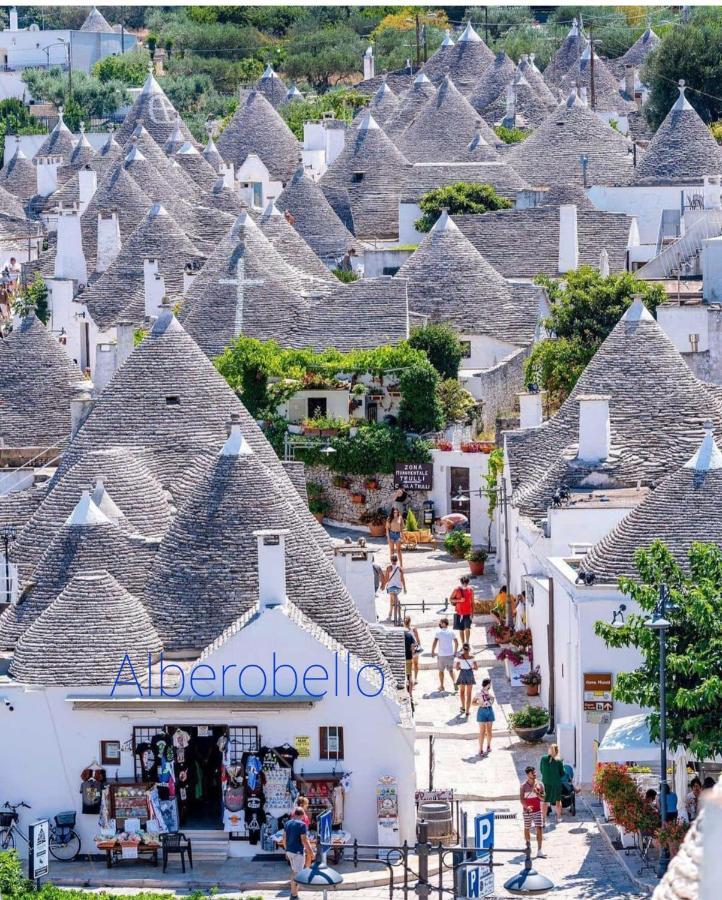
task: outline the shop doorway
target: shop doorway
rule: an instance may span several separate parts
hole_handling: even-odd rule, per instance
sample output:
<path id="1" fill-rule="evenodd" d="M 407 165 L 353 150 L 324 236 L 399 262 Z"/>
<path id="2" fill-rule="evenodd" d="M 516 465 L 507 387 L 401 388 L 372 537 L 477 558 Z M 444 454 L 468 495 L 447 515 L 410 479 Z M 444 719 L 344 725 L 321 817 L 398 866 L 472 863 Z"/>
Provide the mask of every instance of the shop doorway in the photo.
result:
<path id="1" fill-rule="evenodd" d="M 178 819 L 180 828 L 218 830 L 223 827 L 222 783 L 223 747 L 228 737 L 228 729 L 226 725 L 167 726 L 167 731 L 174 750 L 175 791 L 178 805 Z"/>
<path id="2" fill-rule="evenodd" d="M 450 467 L 450 492 L 451 512 L 464 514 L 469 520 L 470 514 L 470 470 L 466 467 Z"/>

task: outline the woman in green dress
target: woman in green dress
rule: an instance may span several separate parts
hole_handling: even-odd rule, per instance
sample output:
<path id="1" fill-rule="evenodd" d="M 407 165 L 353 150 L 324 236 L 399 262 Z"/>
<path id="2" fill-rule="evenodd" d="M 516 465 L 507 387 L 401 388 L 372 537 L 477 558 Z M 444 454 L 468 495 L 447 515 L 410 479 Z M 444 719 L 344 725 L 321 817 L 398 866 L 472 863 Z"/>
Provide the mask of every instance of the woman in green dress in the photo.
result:
<path id="1" fill-rule="evenodd" d="M 548 753 L 541 758 L 540 765 L 540 773 L 545 793 L 542 805 L 542 816 L 543 828 L 547 823 L 548 814 L 551 804 L 556 806 L 556 823 L 562 823 L 562 804 L 561 800 L 562 786 L 562 779 L 564 772 L 563 762 L 559 757 L 559 749 L 557 744 L 553 743 L 549 747 Z"/>

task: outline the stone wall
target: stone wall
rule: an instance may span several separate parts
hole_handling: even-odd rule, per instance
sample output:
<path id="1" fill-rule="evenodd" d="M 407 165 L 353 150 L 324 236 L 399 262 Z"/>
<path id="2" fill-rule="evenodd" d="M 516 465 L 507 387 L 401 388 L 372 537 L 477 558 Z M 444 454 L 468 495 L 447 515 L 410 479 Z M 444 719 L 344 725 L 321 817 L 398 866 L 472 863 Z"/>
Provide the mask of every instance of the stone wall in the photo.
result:
<path id="1" fill-rule="evenodd" d="M 481 385 L 479 395 L 483 401 L 482 412 L 482 426 L 484 431 L 493 429 L 498 415 L 511 410 L 517 405 L 516 394 L 524 388 L 524 367 L 529 350 L 520 349 L 504 359 L 497 365 L 482 372 L 476 377 Z"/>
<path id="2" fill-rule="evenodd" d="M 331 520 L 357 525 L 362 514 L 368 511 L 374 511 L 380 507 L 389 510 L 394 492 L 394 475 L 376 475 L 380 486 L 378 490 L 368 490 L 365 486 L 366 476 L 347 476 L 351 483 L 351 490 L 337 487 L 333 484 L 333 480 L 338 474 L 323 466 L 306 466 L 306 482 L 313 482 L 323 485 L 326 497 L 332 506 L 326 518 Z M 420 519 L 423 503 L 427 498 L 427 491 L 409 491 L 409 503 L 421 525 Z M 365 504 L 356 504 L 351 501 L 351 493 L 355 490 L 365 495 L 366 500 Z"/>

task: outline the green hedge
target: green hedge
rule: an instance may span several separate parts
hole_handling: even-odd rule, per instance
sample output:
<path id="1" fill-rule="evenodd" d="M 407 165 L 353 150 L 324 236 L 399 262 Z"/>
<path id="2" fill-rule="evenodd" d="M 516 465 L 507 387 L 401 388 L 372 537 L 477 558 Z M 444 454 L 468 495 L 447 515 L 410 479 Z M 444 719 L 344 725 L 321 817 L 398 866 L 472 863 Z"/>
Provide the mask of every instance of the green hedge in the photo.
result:
<path id="1" fill-rule="evenodd" d="M 341 436 L 331 439 L 330 445 L 336 452 L 332 454 L 325 454 L 316 449 L 296 451 L 296 458 L 310 465 L 324 465 L 334 471 L 349 475 L 360 475 L 393 474 L 396 462 L 426 462 L 430 460 L 429 447 L 426 442 L 418 439 L 408 440 L 403 429 L 376 424 L 360 428 L 355 437 Z"/>

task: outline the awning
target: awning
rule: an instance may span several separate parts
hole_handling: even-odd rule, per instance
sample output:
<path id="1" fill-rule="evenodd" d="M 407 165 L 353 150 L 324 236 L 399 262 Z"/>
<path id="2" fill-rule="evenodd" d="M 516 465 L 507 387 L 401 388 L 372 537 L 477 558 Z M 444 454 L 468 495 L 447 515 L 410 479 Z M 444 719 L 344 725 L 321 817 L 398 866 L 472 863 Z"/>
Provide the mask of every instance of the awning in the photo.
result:
<path id="1" fill-rule="evenodd" d="M 164 697 L 154 696 L 149 697 L 129 696 L 69 695 L 64 699 L 71 704 L 74 710 L 103 710 L 116 712 L 127 711 L 139 714 L 151 714 L 157 710 L 173 710 L 177 713 L 185 712 L 193 714 L 210 709 L 216 710 L 223 709 L 233 712 L 272 712 L 293 709 L 309 709 L 322 698 L 304 694 L 287 696 L 261 695 L 257 697 L 241 696 L 237 697 L 223 696 L 203 698 L 196 696 Z"/>
<path id="2" fill-rule="evenodd" d="M 618 763 L 631 762 L 658 762 L 660 758 L 660 743 L 651 739 L 645 713 L 613 719 L 598 748 L 597 761 L 605 763 L 614 762 Z M 675 751 L 668 749 L 669 761 L 677 761 L 687 757 L 685 749 L 680 747 Z"/>

